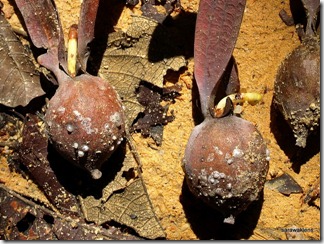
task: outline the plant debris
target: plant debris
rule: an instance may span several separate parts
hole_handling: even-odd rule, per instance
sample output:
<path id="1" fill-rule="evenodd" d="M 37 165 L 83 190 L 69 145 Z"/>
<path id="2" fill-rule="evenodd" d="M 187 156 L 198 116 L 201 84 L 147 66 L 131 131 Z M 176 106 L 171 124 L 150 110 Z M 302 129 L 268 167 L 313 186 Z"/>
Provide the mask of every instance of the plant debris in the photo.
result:
<path id="1" fill-rule="evenodd" d="M 276 190 L 285 195 L 289 196 L 290 194 L 297 193 L 302 193 L 303 191 L 303 189 L 301 187 L 289 174 L 285 173 L 280 176 L 266 182 L 265 185 L 267 187 L 272 190 Z"/>
<path id="2" fill-rule="evenodd" d="M 25 106 L 34 98 L 45 94 L 41 86 L 39 73 L 31 59 L 30 55 L 12 30 L 10 25 L 7 21 L 2 13 L 0 13 L 0 61 L 1 65 L 0 70 L 0 103 L 9 107 Z"/>
<path id="3" fill-rule="evenodd" d="M 170 92 L 169 95 L 164 96 L 153 90 L 144 85 L 140 85 L 138 91 L 138 100 L 141 105 L 145 106 L 144 111 L 140 113 L 131 128 L 131 132 L 139 130 L 144 137 L 150 136 L 154 139 L 155 143 L 159 146 L 162 144 L 163 126 L 174 120 L 174 116 L 171 110 L 171 115 L 168 115 L 168 111 L 169 105 L 162 106 L 160 103 L 165 96 L 167 100 L 168 99 L 172 99 L 172 95 L 173 91 L 169 88 Z"/>
<path id="4" fill-rule="evenodd" d="M 181 7 L 180 2 L 180 0 L 165 0 L 161 1 L 149 0 L 143 0 L 142 3 L 141 9 L 143 13 L 143 16 L 145 16 L 153 19 L 161 23 L 169 16 L 169 14 L 173 12 L 175 8 L 179 8 Z M 157 6 L 163 6 L 163 10 L 162 11 L 157 8 Z"/>
<path id="5" fill-rule="evenodd" d="M 119 229 L 114 227 L 104 228 L 100 226 L 96 226 L 92 224 L 88 224 L 81 220 L 66 217 L 51 211 L 23 197 L 11 190 L 0 184 L 0 217 L 0 239 L 11 240 L 137 240 L 141 239 L 128 233 L 124 233 Z"/>
<path id="6" fill-rule="evenodd" d="M 135 161 L 140 159 L 139 158 L 135 158 L 131 150 L 127 147 L 125 157 L 123 161 L 123 165 L 119 172 L 116 174 L 114 179 L 102 189 L 102 196 L 98 198 L 91 196 L 84 197 L 80 199 L 83 211 L 86 219 L 99 225 L 108 222 L 114 221 L 127 226 L 133 229 L 141 236 L 150 239 L 165 238 L 164 232 L 155 214 L 146 191 L 146 188 L 140 174 L 138 172 L 138 162 Z"/>
<path id="7" fill-rule="evenodd" d="M 50 202 L 62 213 L 72 216 L 80 216 L 80 210 L 78 209 L 78 205 L 76 197 L 65 189 L 63 185 L 61 184 L 48 159 L 48 140 L 44 132 L 44 123 L 42 123 L 36 115 L 29 114 L 27 116 L 22 136 L 24 137 L 19 149 L 21 163 L 26 167 L 35 182 L 43 191 Z M 40 126 L 43 125 L 43 128 Z"/>
<path id="8" fill-rule="evenodd" d="M 109 34 L 107 47 L 99 71 L 100 74 L 114 86 L 121 98 L 125 107 L 125 111 L 129 126 L 131 125 L 140 112 L 144 112 L 145 108 L 137 99 L 136 90 L 143 81 L 158 87 L 163 88 L 163 79 L 168 70 L 178 71 L 182 67 L 186 65 L 185 57 L 181 55 L 177 56 L 172 56 L 176 53 L 177 46 L 173 43 L 167 28 L 155 21 L 149 18 L 141 16 L 133 16 L 131 24 L 125 33 L 120 31 Z"/>

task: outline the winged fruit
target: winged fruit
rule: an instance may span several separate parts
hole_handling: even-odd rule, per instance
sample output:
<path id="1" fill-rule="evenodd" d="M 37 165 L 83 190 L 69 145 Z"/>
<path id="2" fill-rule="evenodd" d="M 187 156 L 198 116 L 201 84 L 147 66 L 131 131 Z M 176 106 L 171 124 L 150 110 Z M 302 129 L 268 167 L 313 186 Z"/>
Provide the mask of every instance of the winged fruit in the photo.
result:
<path id="1" fill-rule="evenodd" d="M 73 162 L 89 171 L 94 179 L 101 178 L 101 173 L 100 168 L 103 162 L 107 160 L 121 142 L 125 132 L 125 118 L 121 102 L 118 95 L 115 90 L 109 83 L 98 77 L 83 74 L 74 78 L 61 83 L 55 94 L 49 102 L 47 111 L 45 115 L 45 119 L 50 140 L 58 152 L 69 161 Z"/>

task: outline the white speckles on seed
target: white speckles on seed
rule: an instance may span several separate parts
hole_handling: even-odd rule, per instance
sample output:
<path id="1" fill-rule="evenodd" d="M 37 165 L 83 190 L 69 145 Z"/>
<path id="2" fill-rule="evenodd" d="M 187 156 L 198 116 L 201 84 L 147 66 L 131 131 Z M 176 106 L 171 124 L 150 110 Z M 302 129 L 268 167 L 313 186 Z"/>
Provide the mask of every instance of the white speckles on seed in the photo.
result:
<path id="1" fill-rule="evenodd" d="M 121 123 L 121 117 L 119 113 L 117 112 L 114 113 L 114 114 L 110 116 L 110 121 L 118 125 L 122 124 Z"/>
<path id="2" fill-rule="evenodd" d="M 64 107 L 60 106 L 57 110 L 58 112 L 63 113 L 64 113 L 66 109 Z"/>
<path id="3" fill-rule="evenodd" d="M 77 142 L 74 142 L 72 146 L 73 148 L 78 149 L 78 145 L 79 146 Z"/>
<path id="4" fill-rule="evenodd" d="M 223 155 L 223 152 L 216 146 L 213 147 L 215 152 L 220 155 Z"/>
<path id="5" fill-rule="evenodd" d="M 82 116 L 81 115 L 81 113 L 79 111 L 75 110 L 73 110 L 73 114 L 78 117 Z"/>
<path id="6" fill-rule="evenodd" d="M 66 127 L 66 131 L 67 129 L 68 133 L 72 133 L 74 130 L 74 126 L 71 124 L 67 124 Z"/>
<path id="7" fill-rule="evenodd" d="M 91 175 L 93 179 L 97 179 L 101 178 L 102 174 L 102 172 L 100 170 L 96 169 L 95 169 L 91 171 Z"/>
<path id="8" fill-rule="evenodd" d="M 84 156 L 85 154 L 83 151 L 79 150 L 78 151 L 78 157 L 80 158 Z"/>
<path id="9" fill-rule="evenodd" d="M 269 161 L 270 161 L 271 157 L 270 159 L 270 152 L 267 148 L 266 150 L 266 160 Z"/>
<path id="10" fill-rule="evenodd" d="M 214 153 L 210 153 L 208 156 L 206 161 L 209 162 L 213 162 L 214 160 Z"/>
<path id="11" fill-rule="evenodd" d="M 227 191 L 228 190 L 231 190 L 232 188 L 232 184 L 230 183 L 229 182 L 226 186 Z"/>
<path id="12" fill-rule="evenodd" d="M 233 154 L 232 152 L 233 157 L 237 158 L 241 158 L 244 154 L 244 152 L 240 149 L 236 147 L 237 148 L 233 149 Z"/>
<path id="13" fill-rule="evenodd" d="M 234 160 L 231 154 L 227 153 L 226 152 L 225 159 L 227 164 L 229 165 L 233 163 L 234 161 Z"/>
<path id="14" fill-rule="evenodd" d="M 82 151 L 86 152 L 89 151 L 89 146 L 87 145 L 82 145 L 81 147 Z"/>

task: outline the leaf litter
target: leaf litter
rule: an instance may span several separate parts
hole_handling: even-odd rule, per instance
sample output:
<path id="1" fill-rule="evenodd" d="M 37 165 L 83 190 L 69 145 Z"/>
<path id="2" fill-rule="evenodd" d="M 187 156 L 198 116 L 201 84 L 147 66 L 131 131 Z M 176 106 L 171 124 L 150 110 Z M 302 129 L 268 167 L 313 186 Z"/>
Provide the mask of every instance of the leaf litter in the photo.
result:
<path id="1" fill-rule="evenodd" d="M 145 107 L 138 101 L 136 91 L 140 83 L 144 81 L 163 89 L 163 80 L 168 70 L 178 71 L 182 67 L 186 66 L 186 60 L 184 56 L 180 55 L 172 57 L 172 53 L 177 53 L 175 50 L 176 48 L 166 27 L 149 18 L 141 16 L 133 16 L 131 24 L 125 33 L 121 31 L 114 32 L 109 35 L 107 47 L 98 73 L 107 80 L 114 86 L 121 98 L 125 107 L 125 112 L 130 126 L 139 113 L 144 111 Z M 159 35 L 155 35 L 157 28 L 159 31 Z"/>
<path id="2" fill-rule="evenodd" d="M 0 13 L 0 61 L 1 65 L 0 70 L 0 103 L 9 107 L 26 106 L 34 98 L 45 94 L 41 86 L 39 73 L 31 59 L 30 55 L 12 30 L 10 25 L 7 21 L 2 13 Z"/>

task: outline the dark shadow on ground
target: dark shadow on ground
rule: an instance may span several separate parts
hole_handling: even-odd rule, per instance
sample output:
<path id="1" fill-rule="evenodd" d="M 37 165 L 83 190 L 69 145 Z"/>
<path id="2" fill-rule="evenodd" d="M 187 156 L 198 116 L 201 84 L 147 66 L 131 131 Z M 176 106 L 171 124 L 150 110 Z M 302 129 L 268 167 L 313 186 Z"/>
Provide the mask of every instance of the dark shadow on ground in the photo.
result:
<path id="1" fill-rule="evenodd" d="M 258 201 L 253 202 L 248 208 L 237 217 L 234 225 L 226 224 L 223 223 L 224 218 L 222 214 L 203 203 L 201 200 L 194 197 L 189 190 L 184 179 L 182 190 L 182 193 L 180 197 L 180 201 L 183 206 L 187 220 L 190 224 L 193 231 L 200 240 L 208 240 L 212 239 L 219 240 L 233 240 L 248 239 L 253 233 L 259 218 L 263 203 L 263 191 L 261 194 Z"/>

